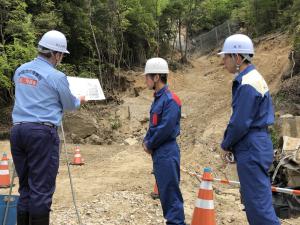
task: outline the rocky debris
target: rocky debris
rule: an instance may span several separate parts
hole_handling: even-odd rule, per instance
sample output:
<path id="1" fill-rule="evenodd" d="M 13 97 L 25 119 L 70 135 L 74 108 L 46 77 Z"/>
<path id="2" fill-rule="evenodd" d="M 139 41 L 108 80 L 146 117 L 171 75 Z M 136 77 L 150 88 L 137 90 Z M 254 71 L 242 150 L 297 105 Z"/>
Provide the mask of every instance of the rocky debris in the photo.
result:
<path id="1" fill-rule="evenodd" d="M 279 117 L 283 118 L 292 118 L 294 116 L 291 114 L 285 114 Z"/>
<path id="2" fill-rule="evenodd" d="M 133 92 L 135 97 L 137 97 L 141 94 L 139 93 L 145 88 L 141 87 L 135 87 L 134 89 L 133 87 Z"/>
<path id="3" fill-rule="evenodd" d="M 219 200 L 217 201 L 228 202 L 234 202 L 238 199 L 234 196 L 230 195 L 218 195 L 217 199 Z"/>
<path id="4" fill-rule="evenodd" d="M 101 138 L 95 134 L 92 134 L 91 136 L 85 139 L 86 143 L 90 144 L 99 145 L 103 144 L 105 142 L 103 138 Z"/>
<path id="5" fill-rule="evenodd" d="M 226 189 L 222 189 L 220 192 L 220 194 L 231 195 L 239 198 L 240 197 L 240 193 L 239 188 L 231 189 L 233 188 L 228 188 Z"/>
<path id="6" fill-rule="evenodd" d="M 187 114 L 183 113 L 181 114 L 181 118 L 186 119 L 187 118 Z"/>
<path id="7" fill-rule="evenodd" d="M 284 155 L 292 155 L 298 148 L 299 150 L 300 144 L 300 138 L 294 138 L 286 136 L 283 136 L 283 141 L 282 152 L 286 154 Z"/>
<path id="8" fill-rule="evenodd" d="M 299 115 L 300 103 L 300 91 L 299 87 L 300 83 L 300 77 L 299 75 L 295 76 L 295 74 L 293 77 L 282 82 L 280 89 L 274 98 L 274 102 L 276 103 L 276 109 L 282 111 L 286 113 L 291 113 L 295 115 Z"/>
<path id="9" fill-rule="evenodd" d="M 137 140 L 134 138 L 129 138 L 125 139 L 125 142 L 126 144 L 131 146 L 134 145 L 138 144 L 138 140 Z"/>
<path id="10" fill-rule="evenodd" d="M 120 106 L 118 112 L 117 110 L 116 114 L 121 120 L 126 120 L 130 119 L 130 107 L 128 106 Z"/>
<path id="11" fill-rule="evenodd" d="M 279 132 L 279 137 L 287 136 L 291 137 L 300 138 L 300 116 L 284 115 L 283 115 L 276 120 L 275 125 L 276 130 Z"/>
<path id="12" fill-rule="evenodd" d="M 145 123 L 149 122 L 149 118 L 150 120 L 149 116 L 146 116 L 141 118 L 140 117 L 139 122 L 143 124 L 144 123 Z"/>
<path id="13" fill-rule="evenodd" d="M 152 200 L 148 194 L 140 194 L 128 191 L 120 191 L 111 193 L 97 195 L 90 201 L 83 204 L 78 208 L 81 216 L 82 222 L 85 225 L 118 225 L 122 224 L 138 225 L 142 224 L 157 225 L 163 225 L 164 221 L 159 200 Z M 70 225 L 77 224 L 77 219 L 75 210 L 72 206 L 71 208 L 55 208 L 51 217 L 51 224 Z"/>
<path id="14" fill-rule="evenodd" d="M 110 117 L 111 118 L 107 119 L 108 116 L 103 117 L 103 116 L 81 110 L 81 111 L 74 113 L 69 113 L 65 115 L 64 122 L 64 128 L 66 136 L 67 142 L 78 144 L 91 144 L 95 145 L 110 144 L 114 142 L 122 141 L 124 139 L 121 134 L 118 133 L 118 129 L 122 126 L 121 121 L 117 115 L 114 115 L 114 112 L 109 113 Z M 63 135 L 60 135 L 61 140 Z"/>
<path id="15" fill-rule="evenodd" d="M 91 105 L 86 108 L 76 112 L 67 113 L 64 118 L 64 127 L 67 141 L 76 144 L 88 144 L 99 145 L 117 143 L 119 144 L 124 143 L 130 145 L 136 144 L 140 141 L 141 137 L 145 135 L 148 126 L 149 118 L 149 110 L 152 99 L 149 99 L 149 103 L 145 104 L 145 98 L 128 97 L 123 104 L 116 107 L 112 105 L 108 106 L 96 105 Z"/>
<path id="16" fill-rule="evenodd" d="M 74 140 L 76 138 L 79 139 L 84 139 L 90 136 L 95 133 L 96 133 L 98 127 L 97 125 L 97 121 L 91 117 L 88 113 L 80 112 L 82 113 L 70 113 L 65 115 L 64 120 L 64 126 L 65 132 L 73 134 L 72 135 Z"/>

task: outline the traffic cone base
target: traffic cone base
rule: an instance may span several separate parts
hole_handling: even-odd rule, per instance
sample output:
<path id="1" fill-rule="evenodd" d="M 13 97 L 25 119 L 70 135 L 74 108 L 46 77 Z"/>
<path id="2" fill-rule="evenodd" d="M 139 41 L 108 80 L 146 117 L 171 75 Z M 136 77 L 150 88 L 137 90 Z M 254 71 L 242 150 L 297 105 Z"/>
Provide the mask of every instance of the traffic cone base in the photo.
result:
<path id="1" fill-rule="evenodd" d="M 200 209 L 196 211 L 198 212 L 194 212 L 192 221 L 192 225 L 201 225 L 199 224 L 204 225 L 215 225 L 216 223 L 215 218 L 215 214 L 214 210 L 208 209 Z M 206 218 L 202 220 L 204 221 L 202 222 L 197 222 L 197 218 Z"/>
<path id="2" fill-rule="evenodd" d="M 159 199 L 159 194 L 157 184 L 156 182 L 154 186 L 154 190 L 155 191 L 151 192 L 150 196 L 151 194 L 151 196 L 154 200 Z"/>
<path id="3" fill-rule="evenodd" d="M 1 161 L 0 162 L 0 188 L 6 188 L 10 187 L 10 181 L 9 168 L 7 155 L 4 153 Z"/>
<path id="4" fill-rule="evenodd" d="M 205 168 L 203 178 L 202 176 L 202 181 L 199 188 L 198 197 L 196 201 L 191 225 L 216 225 L 216 220 L 214 207 L 212 181 L 211 183 L 212 178 L 211 171 L 209 168 Z"/>
<path id="5" fill-rule="evenodd" d="M 80 166 L 86 164 L 83 162 L 78 163 L 74 162 L 70 162 L 70 165 L 79 165 Z"/>

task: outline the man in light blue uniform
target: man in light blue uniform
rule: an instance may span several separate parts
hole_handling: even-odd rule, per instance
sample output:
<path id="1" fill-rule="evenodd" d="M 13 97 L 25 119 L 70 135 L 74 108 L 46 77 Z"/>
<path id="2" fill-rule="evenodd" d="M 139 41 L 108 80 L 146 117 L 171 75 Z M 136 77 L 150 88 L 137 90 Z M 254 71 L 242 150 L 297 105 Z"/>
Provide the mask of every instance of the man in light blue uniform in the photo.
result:
<path id="1" fill-rule="evenodd" d="M 225 132 L 223 141 L 221 145 L 222 149 L 233 153 L 237 163 L 237 169 L 241 185 L 241 194 L 243 198 L 248 221 L 252 225 L 276 225 L 280 224 L 272 205 L 272 198 L 271 185 L 268 172 L 273 160 L 273 146 L 268 131 L 268 126 L 274 124 L 274 114 L 271 96 L 267 84 L 264 79 L 251 63 L 254 52 L 253 44 L 250 38 L 245 35 L 239 34 L 235 34 L 226 39 L 221 53 L 225 67 L 229 72 L 235 74 L 236 76 L 233 82 L 232 91 L 232 114 L 229 123 Z"/>
<path id="2" fill-rule="evenodd" d="M 167 62 L 161 58 L 153 58 L 148 60 L 145 67 L 146 83 L 148 88 L 155 90 L 154 96 L 154 100 L 151 106 L 149 128 L 143 142 L 144 150 L 152 156 L 154 173 L 156 180 L 164 216 L 168 225 L 185 225 L 185 219 L 182 194 L 179 187 L 180 179 L 180 150 L 178 145 L 176 139 L 180 132 L 181 102 L 177 95 L 170 91 L 167 85 L 167 75 L 169 71 Z"/>
<path id="3" fill-rule="evenodd" d="M 20 196 L 17 208 L 17 225 L 48 225 L 52 198 L 55 188 L 55 182 L 58 171 L 59 163 L 59 139 L 56 128 L 60 125 L 64 111 L 78 109 L 85 98 L 78 99 L 71 94 L 66 75 L 54 68 L 61 62 L 64 53 L 69 53 L 67 50 L 67 41 L 64 35 L 58 31 L 53 30 L 44 34 L 39 43 L 38 48 L 39 54 L 37 58 L 30 62 L 21 65 L 15 72 L 13 79 L 15 86 L 15 102 L 12 115 L 13 121 L 13 126 L 11 130 L 11 148 L 12 154 L 19 180 L 19 190 Z"/>

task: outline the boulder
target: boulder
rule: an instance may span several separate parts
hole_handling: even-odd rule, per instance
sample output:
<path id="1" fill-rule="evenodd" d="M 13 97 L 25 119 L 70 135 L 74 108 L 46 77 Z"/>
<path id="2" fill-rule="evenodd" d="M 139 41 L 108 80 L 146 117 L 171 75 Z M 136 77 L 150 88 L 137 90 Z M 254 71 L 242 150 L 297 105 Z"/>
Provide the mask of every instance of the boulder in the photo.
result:
<path id="1" fill-rule="evenodd" d="M 87 113 L 79 112 L 81 113 L 76 112 L 78 113 L 69 113 L 65 115 L 64 120 L 64 129 L 66 133 L 72 134 L 72 139 L 84 139 L 88 137 L 97 132 L 97 121 L 93 118 Z"/>
<path id="2" fill-rule="evenodd" d="M 137 140 L 134 138 L 127 138 L 127 140 L 126 138 L 124 142 L 127 143 L 125 144 L 132 146 L 130 145 L 134 145 L 138 144 L 138 140 Z"/>
<path id="3" fill-rule="evenodd" d="M 121 120 L 129 120 L 130 118 L 130 110 L 129 106 L 120 106 L 118 112 L 117 110 L 116 114 L 120 119 Z"/>
<path id="4" fill-rule="evenodd" d="M 90 144 L 99 145 L 103 144 L 105 142 L 103 138 L 100 137 L 95 134 L 92 134 L 92 135 L 85 139 L 86 143 Z"/>
<path id="5" fill-rule="evenodd" d="M 284 115 L 277 119 L 276 123 L 275 124 L 275 128 L 278 132 L 279 137 L 287 136 L 296 138 L 300 138 L 300 116 L 298 116 Z"/>
<path id="6" fill-rule="evenodd" d="M 292 154 L 297 150 L 299 149 L 300 145 L 300 138 L 294 138 L 286 136 L 283 136 L 283 144 L 282 151 L 288 155 Z"/>

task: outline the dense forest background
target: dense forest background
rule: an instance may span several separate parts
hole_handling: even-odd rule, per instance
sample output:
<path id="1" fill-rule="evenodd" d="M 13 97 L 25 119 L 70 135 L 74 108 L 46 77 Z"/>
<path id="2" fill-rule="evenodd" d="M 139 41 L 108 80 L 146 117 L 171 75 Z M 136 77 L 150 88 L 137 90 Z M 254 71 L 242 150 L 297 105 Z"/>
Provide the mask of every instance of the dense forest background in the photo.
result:
<path id="1" fill-rule="evenodd" d="M 93 77 L 99 78 L 105 90 L 117 90 L 120 86 L 120 70 L 132 69 L 143 66 L 147 58 L 158 56 L 169 58 L 174 52 L 174 43 L 177 37 L 183 33 L 189 39 L 206 32 L 227 20 L 235 20 L 251 37 L 255 37 L 278 30 L 290 31 L 294 42 L 295 58 L 300 65 L 300 0 L 165 0 L 33 0 L 0 0 L 0 105 L 10 104 L 13 97 L 13 86 L 11 80 L 15 69 L 23 63 L 32 59 L 36 56 L 37 43 L 45 31 L 56 29 L 66 34 L 68 41 L 68 48 L 71 54 L 64 59 L 64 63 L 60 68 L 70 76 Z M 187 62 L 188 52 L 184 49 L 180 49 L 178 62 L 182 63 Z"/>

